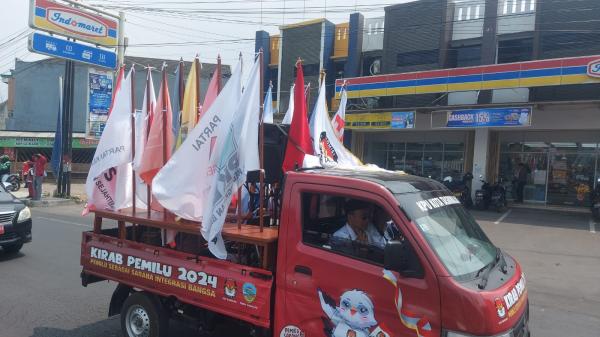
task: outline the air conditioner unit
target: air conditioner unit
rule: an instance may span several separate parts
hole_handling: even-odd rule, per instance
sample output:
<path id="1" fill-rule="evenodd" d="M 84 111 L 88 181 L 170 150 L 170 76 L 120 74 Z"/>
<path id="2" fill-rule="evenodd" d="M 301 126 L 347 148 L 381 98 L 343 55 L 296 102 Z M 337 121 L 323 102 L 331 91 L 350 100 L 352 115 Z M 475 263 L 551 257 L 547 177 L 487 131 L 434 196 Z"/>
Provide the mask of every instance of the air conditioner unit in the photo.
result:
<path id="1" fill-rule="evenodd" d="M 377 75 L 381 73 L 381 60 L 379 59 L 375 59 L 371 64 L 369 68 L 370 75 Z"/>

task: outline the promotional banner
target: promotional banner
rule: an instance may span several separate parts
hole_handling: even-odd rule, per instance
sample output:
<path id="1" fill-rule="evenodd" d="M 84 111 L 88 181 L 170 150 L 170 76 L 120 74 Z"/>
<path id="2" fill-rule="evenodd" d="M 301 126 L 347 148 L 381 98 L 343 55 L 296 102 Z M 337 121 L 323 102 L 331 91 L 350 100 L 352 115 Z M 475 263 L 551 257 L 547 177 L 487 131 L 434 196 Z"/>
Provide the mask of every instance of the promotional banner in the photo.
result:
<path id="1" fill-rule="evenodd" d="M 446 126 L 452 128 L 494 127 L 517 127 L 530 126 L 532 109 L 531 107 L 523 107 L 519 108 L 492 108 L 449 111 L 447 115 L 447 122 Z"/>
<path id="2" fill-rule="evenodd" d="M 27 148 L 31 147 L 40 148 L 54 148 L 55 138 L 48 138 L 26 137 L 0 137 L 0 147 L 7 148 Z M 93 139 L 73 138 L 72 143 L 72 149 L 92 148 L 96 148 L 98 141 Z"/>
<path id="3" fill-rule="evenodd" d="M 349 129 L 411 129 L 415 127 L 415 111 L 398 111 L 396 112 L 384 112 L 372 113 L 350 114 L 346 114 L 345 127 Z"/>
<path id="4" fill-rule="evenodd" d="M 99 139 L 102 134 L 108 118 L 108 113 L 111 105 L 113 89 L 113 79 L 111 74 L 106 72 L 102 72 L 90 69 L 88 73 L 88 121 L 86 133 L 87 138 Z"/>

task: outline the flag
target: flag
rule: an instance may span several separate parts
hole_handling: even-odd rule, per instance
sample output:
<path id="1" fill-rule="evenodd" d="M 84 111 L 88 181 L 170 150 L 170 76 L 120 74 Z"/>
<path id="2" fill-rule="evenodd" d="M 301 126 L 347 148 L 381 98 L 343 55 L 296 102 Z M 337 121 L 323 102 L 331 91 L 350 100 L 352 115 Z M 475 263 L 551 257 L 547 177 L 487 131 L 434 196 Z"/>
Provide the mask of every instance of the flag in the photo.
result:
<path id="1" fill-rule="evenodd" d="M 269 88 L 265 96 L 263 112 L 263 122 L 266 123 L 273 123 L 273 110 L 272 89 L 272 85 L 270 82 Z"/>
<path id="2" fill-rule="evenodd" d="M 310 137 L 310 132 L 307 117 L 307 110 L 304 87 L 304 79 L 302 66 L 299 61 L 296 67 L 298 68 L 294 93 L 294 111 L 289 133 L 283 166 L 283 171 L 286 172 L 295 169 L 296 166 L 302 167 L 304 160 L 305 154 L 313 155 L 313 150 Z"/>
<path id="3" fill-rule="evenodd" d="M 63 104 L 62 97 L 63 93 L 62 86 L 62 79 L 63 78 L 59 77 L 59 99 L 57 120 L 57 124 L 54 139 L 52 154 L 50 162 L 55 178 L 57 182 L 60 174 L 60 167 L 62 160 L 62 135 L 63 137 L 62 128 L 62 114 Z"/>
<path id="4" fill-rule="evenodd" d="M 146 86 L 144 92 L 144 96 L 142 104 L 142 109 L 135 112 L 135 156 L 133 162 L 133 168 L 137 171 L 140 169 L 142 158 L 147 141 L 148 134 L 156 106 L 156 100 L 152 77 L 150 68 L 149 67 L 147 73 Z"/>
<path id="5" fill-rule="evenodd" d="M 336 136 L 332 127 L 328 113 L 326 94 L 326 85 L 323 78 L 319 92 L 319 95 L 314 108 L 310 121 L 311 136 L 315 155 L 320 159 L 321 166 L 335 165 L 352 166 L 363 165 L 350 151 L 348 151 Z"/>
<path id="6" fill-rule="evenodd" d="M 181 113 L 183 103 L 184 85 L 183 76 L 184 78 L 184 63 L 182 59 L 181 59 L 175 71 L 175 84 L 174 97 L 177 98 L 173 101 L 172 112 L 173 113 L 172 118 L 173 121 L 172 126 L 174 139 L 178 139 L 179 133 Z"/>
<path id="7" fill-rule="evenodd" d="M 152 184 L 153 195 L 161 205 L 178 216 L 190 220 L 201 221 L 203 212 L 203 206 L 206 201 L 206 194 L 210 187 L 210 177 L 215 174 L 216 168 L 209 165 L 209 159 L 214 153 L 214 148 L 217 138 L 224 126 L 223 121 L 229 119 L 229 115 L 234 113 L 241 95 L 241 66 L 238 66 L 217 98 L 210 108 L 167 163 L 156 176 Z"/>
<path id="8" fill-rule="evenodd" d="M 210 160 L 210 164 L 216 168 L 216 174 L 210 178 L 210 188 L 203 211 L 202 230 L 202 235 L 208 243 L 209 250 L 218 258 L 225 259 L 227 254 L 221 235 L 221 231 L 227 214 L 227 209 L 235 192 L 241 187 L 245 180 L 247 171 L 259 169 L 258 133 L 260 113 L 260 61 L 256 60 L 252 69 L 243 94 L 235 111 L 235 115 L 229 115 L 229 120 L 223 120 L 223 126 L 219 131 L 216 147 Z"/>
<path id="9" fill-rule="evenodd" d="M 220 63 L 215 72 L 214 72 L 206 92 L 203 104 L 200 112 L 198 116 L 198 122 L 206 110 L 208 111 L 216 99 L 218 95 L 220 90 L 219 85 L 220 87 L 220 82 L 221 74 Z"/>
<path id="10" fill-rule="evenodd" d="M 159 95 L 151 125 L 149 129 L 148 136 L 141 160 L 138 174 L 146 184 L 151 185 L 153 178 L 163 166 L 163 165 L 171 156 L 173 147 L 172 120 L 172 112 L 166 73 L 163 69 L 163 77 L 159 91 Z M 162 134 L 166 131 L 166 135 Z M 166 145 L 164 142 L 166 139 Z"/>
<path id="11" fill-rule="evenodd" d="M 345 85 L 341 90 L 341 95 L 340 104 L 336 113 L 333 117 L 331 121 L 333 128 L 333 130 L 337 138 L 343 143 L 344 134 L 345 120 L 345 116 L 347 101 L 347 93 Z"/>
<path id="12" fill-rule="evenodd" d="M 117 179 L 119 175 L 127 171 L 131 160 L 132 149 L 131 138 L 132 129 L 131 120 L 132 94 L 131 89 L 132 69 L 126 78 L 124 75 L 124 70 L 122 67 L 118 76 L 113 103 L 103 132 L 96 149 L 86 181 L 86 192 L 88 199 L 85 212 L 96 209 L 116 210 L 127 207 L 132 201 L 122 198 L 132 194 L 125 191 L 132 188 L 132 184 L 124 179 Z"/>
<path id="13" fill-rule="evenodd" d="M 198 97 L 197 74 L 197 62 L 193 61 L 190 71 L 188 75 L 185 87 L 183 102 L 181 109 L 182 109 L 181 118 L 181 123 L 176 144 L 176 148 L 180 147 L 196 124 L 199 110 L 198 104 L 199 100 Z"/>
<path id="14" fill-rule="evenodd" d="M 295 88 L 295 84 L 292 84 L 291 88 L 290 89 L 290 96 L 288 106 L 288 108 L 281 123 L 289 125 L 292 121 L 294 110 L 294 105 L 295 101 L 294 96 Z"/>

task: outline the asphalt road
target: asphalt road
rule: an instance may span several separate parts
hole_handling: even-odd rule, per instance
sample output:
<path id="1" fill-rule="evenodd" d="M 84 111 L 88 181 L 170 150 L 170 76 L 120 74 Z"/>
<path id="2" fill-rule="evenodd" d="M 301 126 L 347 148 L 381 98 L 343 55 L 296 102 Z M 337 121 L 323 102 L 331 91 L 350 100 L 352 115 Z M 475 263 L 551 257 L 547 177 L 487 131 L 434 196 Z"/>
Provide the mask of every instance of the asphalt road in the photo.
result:
<path id="1" fill-rule="evenodd" d="M 119 317 L 107 318 L 108 305 L 115 284 L 106 282 L 95 283 L 85 288 L 81 286 L 79 277 L 80 269 L 79 260 L 81 232 L 91 229 L 91 218 L 80 217 L 81 206 L 65 206 L 61 207 L 33 209 L 34 223 L 33 242 L 25 246 L 18 255 L 8 256 L 0 252 L 0 337 L 22 337 L 26 336 L 43 337 L 121 337 Z M 531 330 L 534 337 L 597 336 L 600 325 L 600 233 L 591 233 L 596 224 L 590 224 L 587 214 L 566 214 L 524 210 L 513 210 L 507 214 L 473 212 L 492 241 L 521 262 L 527 275 L 531 309 Z M 244 336 L 241 329 L 232 324 L 224 324 L 214 337 Z M 192 329 L 180 324 L 172 324 L 171 336 L 203 336 Z"/>

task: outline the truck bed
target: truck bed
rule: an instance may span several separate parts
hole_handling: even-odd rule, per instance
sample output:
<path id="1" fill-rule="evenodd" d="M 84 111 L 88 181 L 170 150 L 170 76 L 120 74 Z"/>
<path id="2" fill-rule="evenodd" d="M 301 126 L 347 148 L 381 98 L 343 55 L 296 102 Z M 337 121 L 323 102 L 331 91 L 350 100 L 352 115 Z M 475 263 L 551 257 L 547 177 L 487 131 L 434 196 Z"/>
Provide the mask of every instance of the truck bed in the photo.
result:
<path id="1" fill-rule="evenodd" d="M 135 227 L 131 226 L 125 227 L 127 222 L 161 228 L 177 229 L 181 231 L 199 233 L 199 224 L 189 223 L 185 229 L 173 221 L 166 221 L 165 217 L 159 214 L 148 214 L 144 211 L 139 213 L 125 212 L 96 212 L 93 231 L 83 233 L 81 251 L 82 274 L 113 281 L 165 297 L 173 297 L 182 302 L 242 320 L 261 327 L 269 327 L 273 278 L 271 271 L 247 266 L 213 258 L 148 244 L 131 240 L 131 233 Z M 265 228 L 262 232 L 257 226 L 226 224 L 230 234 L 223 231 L 224 239 L 262 246 L 263 262 L 273 258 L 268 252 L 273 250 L 277 239 L 277 229 Z M 102 217 L 118 220 L 118 228 L 106 231 L 101 230 Z"/>

